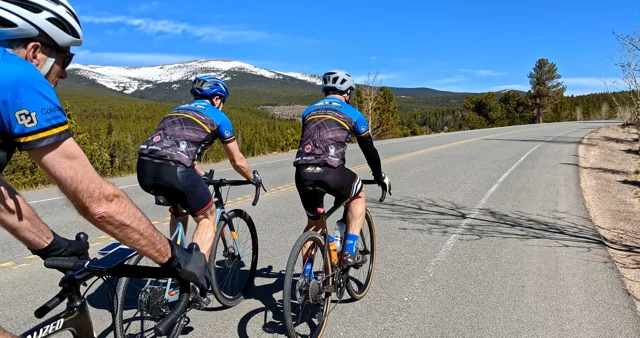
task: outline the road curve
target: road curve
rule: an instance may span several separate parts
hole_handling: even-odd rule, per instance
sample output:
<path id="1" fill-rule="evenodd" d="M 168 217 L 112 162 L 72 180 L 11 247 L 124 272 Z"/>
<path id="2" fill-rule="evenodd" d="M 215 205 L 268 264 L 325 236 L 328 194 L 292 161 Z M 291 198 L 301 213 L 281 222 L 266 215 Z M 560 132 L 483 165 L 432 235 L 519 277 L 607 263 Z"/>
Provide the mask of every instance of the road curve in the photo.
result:
<path id="1" fill-rule="evenodd" d="M 577 146 L 586 134 L 606 124 L 602 122 L 564 123 L 521 126 L 424 136 L 375 142 L 383 160 L 383 169 L 392 180 L 394 194 L 378 204 L 379 189 L 368 186 L 367 203 L 376 223 L 378 254 L 375 277 L 368 295 L 361 301 L 338 305 L 330 316 L 325 336 L 408 337 L 640 337 L 640 321 L 623 283 L 585 209 L 579 183 Z M 188 337 L 258 337 L 282 334 L 281 309 L 283 271 L 291 248 L 302 230 L 306 218 L 293 185 L 293 153 L 251 159 L 250 163 L 261 172 L 268 190 L 255 208 L 246 197 L 253 193 L 250 187 L 233 188 L 229 194 L 230 208 L 243 208 L 251 214 L 257 224 L 260 243 L 259 272 L 249 298 L 235 308 L 218 311 L 191 311 Z M 0 325 L 18 334 L 37 322 L 32 312 L 57 292 L 58 273 L 47 269 L 4 230 L 0 232 L 3 249 L 0 255 L 0 285 L 5 292 L 0 301 Z M 44 189 L 23 194 L 43 219 L 57 232 L 70 237 L 79 231 L 87 231 L 93 244 L 91 254 L 113 240 L 82 219 L 57 189 Z M 112 180 L 168 235 L 166 208 L 153 205 L 153 200 L 136 185 L 135 176 Z M 112 336 L 104 286 L 92 288 L 88 297 L 99 337 Z M 369 168 L 357 146 L 350 145 L 347 165 L 364 178 L 370 178 Z M 218 177 L 239 178 L 225 162 L 207 167 L 216 169 Z"/>

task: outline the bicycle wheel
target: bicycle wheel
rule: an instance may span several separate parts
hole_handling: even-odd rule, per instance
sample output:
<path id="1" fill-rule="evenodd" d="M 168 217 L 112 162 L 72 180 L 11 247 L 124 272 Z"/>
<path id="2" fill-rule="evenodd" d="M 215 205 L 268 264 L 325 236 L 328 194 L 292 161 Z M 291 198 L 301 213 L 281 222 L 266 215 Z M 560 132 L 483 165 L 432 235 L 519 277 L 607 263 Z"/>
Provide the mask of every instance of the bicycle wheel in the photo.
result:
<path id="1" fill-rule="evenodd" d="M 122 277 L 119 281 L 116 290 L 116 299 L 115 334 L 115 338 L 144 337 L 156 337 L 153 331 L 157 322 L 161 320 L 170 310 L 170 304 L 165 297 L 167 291 L 168 279 L 161 280 L 141 279 Z M 176 323 L 168 337 L 173 338 L 180 336 L 183 328 L 186 324 L 186 317 L 184 314 Z M 172 290 L 168 293 L 177 298 L 179 291 L 179 286 L 176 280 L 172 280 Z M 144 256 L 138 254 L 130 258 L 131 265 L 139 265 Z M 132 310 L 135 316 L 125 321 L 124 316 L 126 310 Z M 140 320 L 139 330 L 129 331 Z M 158 266 L 149 259 L 148 259 L 154 266 Z M 135 318 L 136 313 L 142 318 Z"/>
<path id="2" fill-rule="evenodd" d="M 234 209 L 227 213 L 231 219 L 233 230 L 226 221 L 220 220 L 216 232 L 209 260 L 209 267 L 212 272 L 212 292 L 220 304 L 227 308 L 236 306 L 245 298 L 254 281 L 257 266 L 258 254 L 258 239 L 256 230 L 253 220 L 244 210 Z M 239 256 L 242 251 L 242 258 Z"/>
<path id="3" fill-rule="evenodd" d="M 367 261 L 361 266 L 351 267 L 349 270 L 349 281 L 346 286 L 347 292 L 353 299 L 358 300 L 362 299 L 369 290 L 372 280 L 375 267 L 376 251 L 376 243 L 374 223 L 372 218 L 368 210 L 366 210 L 365 223 L 362 227 L 357 245 L 357 249 L 361 255 L 367 258 Z M 353 275 L 356 275 L 364 278 L 357 278 Z"/>
<path id="4" fill-rule="evenodd" d="M 331 265 L 326 252 L 323 238 L 317 232 L 305 232 L 299 237 L 292 250 L 289 257 L 284 278 L 283 297 L 283 310 L 285 326 L 289 337 L 321 337 L 326 326 L 331 303 L 331 292 L 321 292 L 326 287 L 332 285 Z M 303 277 L 302 273 L 307 261 L 302 256 L 298 264 L 298 256 L 303 255 L 303 249 L 306 245 L 310 251 L 315 253 L 313 261 L 314 265 L 313 271 L 315 276 L 311 280 L 308 275 Z M 309 332 L 307 333 L 296 332 L 297 330 Z M 309 327 L 305 330 L 303 323 Z M 295 276 L 299 278 L 294 281 Z"/>

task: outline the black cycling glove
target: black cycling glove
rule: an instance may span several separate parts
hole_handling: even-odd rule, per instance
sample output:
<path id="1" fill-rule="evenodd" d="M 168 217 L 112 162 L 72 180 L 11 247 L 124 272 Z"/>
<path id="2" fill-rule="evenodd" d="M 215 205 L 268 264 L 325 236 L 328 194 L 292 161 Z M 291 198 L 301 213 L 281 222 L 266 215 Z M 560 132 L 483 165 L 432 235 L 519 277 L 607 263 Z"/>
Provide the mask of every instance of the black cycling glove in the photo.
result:
<path id="1" fill-rule="evenodd" d="M 194 284 L 199 288 L 200 294 L 202 297 L 206 297 L 208 291 L 211 286 L 212 280 L 212 275 L 207 263 L 205 255 L 200 250 L 196 243 L 190 243 L 187 249 L 184 248 L 169 240 L 171 248 L 172 254 L 169 260 L 161 265 L 163 267 L 175 270 L 178 276 Z"/>
<path id="2" fill-rule="evenodd" d="M 53 235 L 53 240 L 44 248 L 37 250 L 31 250 L 31 252 L 44 260 L 53 257 L 72 257 L 77 259 L 88 260 L 89 256 L 88 250 L 90 243 L 76 240 L 70 240 L 62 237 L 52 231 Z"/>

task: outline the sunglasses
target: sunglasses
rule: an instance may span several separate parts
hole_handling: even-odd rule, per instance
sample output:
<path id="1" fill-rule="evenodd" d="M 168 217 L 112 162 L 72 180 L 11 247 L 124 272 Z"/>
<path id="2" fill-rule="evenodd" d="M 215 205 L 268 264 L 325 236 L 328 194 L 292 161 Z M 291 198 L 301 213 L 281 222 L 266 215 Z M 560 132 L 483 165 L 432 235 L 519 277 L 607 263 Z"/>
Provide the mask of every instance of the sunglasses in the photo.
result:
<path id="1" fill-rule="evenodd" d="M 47 44 L 42 44 L 52 49 L 58 53 L 58 55 L 64 55 L 64 59 L 63 61 L 62 68 L 65 69 L 71 64 L 75 55 L 74 53 L 68 52 L 61 49 L 55 46 L 54 46 Z"/>

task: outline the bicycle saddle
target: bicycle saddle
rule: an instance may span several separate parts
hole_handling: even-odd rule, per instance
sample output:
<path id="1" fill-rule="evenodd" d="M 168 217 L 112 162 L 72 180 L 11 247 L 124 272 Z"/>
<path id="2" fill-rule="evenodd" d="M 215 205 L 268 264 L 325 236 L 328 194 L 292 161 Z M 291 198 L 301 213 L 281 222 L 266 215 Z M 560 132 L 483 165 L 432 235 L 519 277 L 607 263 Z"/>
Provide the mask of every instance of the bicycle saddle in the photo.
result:
<path id="1" fill-rule="evenodd" d="M 167 206 L 171 206 L 171 204 L 165 197 L 160 195 L 156 195 L 155 198 L 155 203 L 156 205 Z"/>

